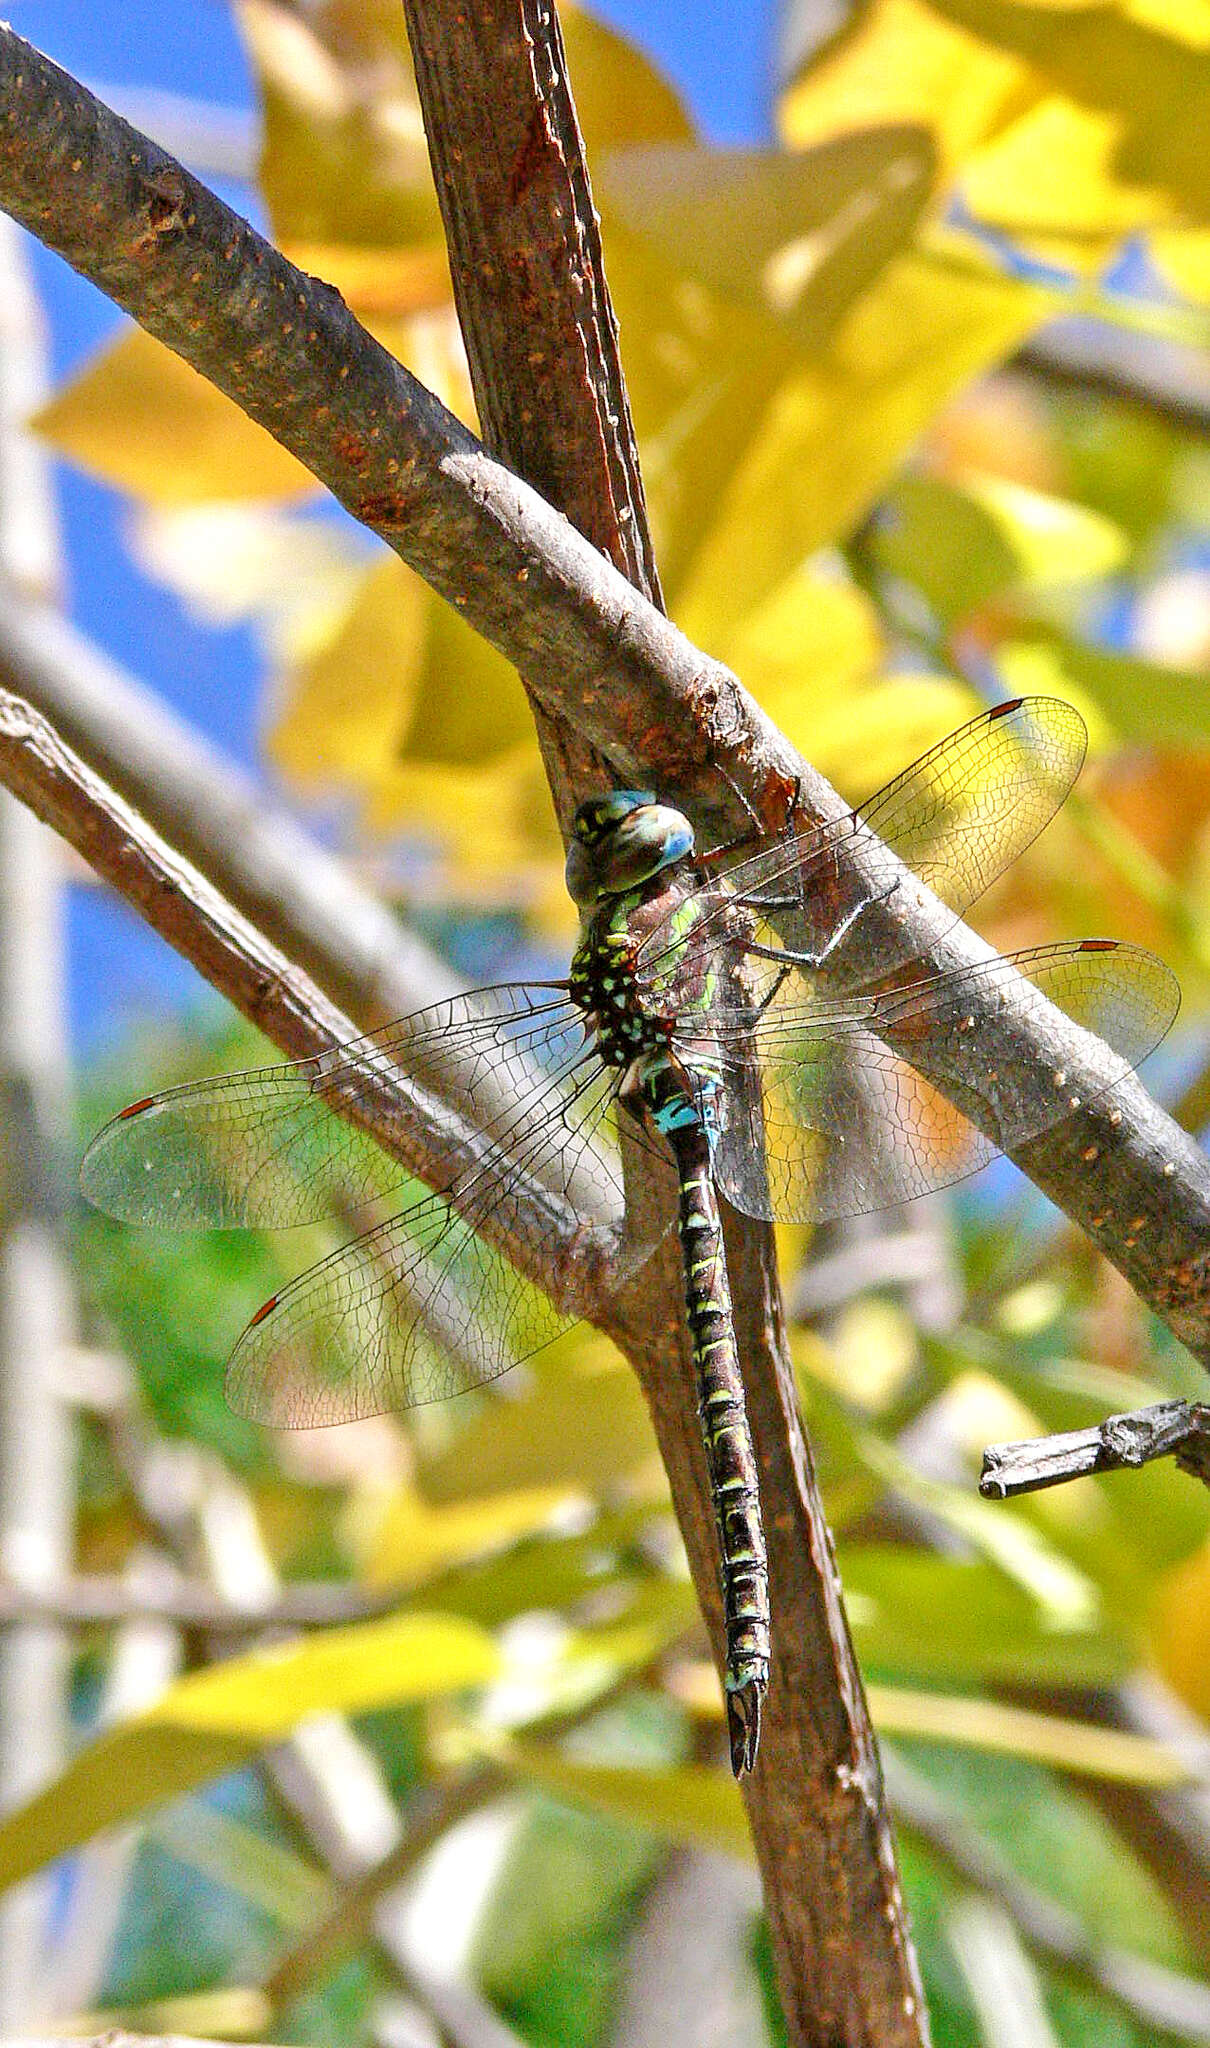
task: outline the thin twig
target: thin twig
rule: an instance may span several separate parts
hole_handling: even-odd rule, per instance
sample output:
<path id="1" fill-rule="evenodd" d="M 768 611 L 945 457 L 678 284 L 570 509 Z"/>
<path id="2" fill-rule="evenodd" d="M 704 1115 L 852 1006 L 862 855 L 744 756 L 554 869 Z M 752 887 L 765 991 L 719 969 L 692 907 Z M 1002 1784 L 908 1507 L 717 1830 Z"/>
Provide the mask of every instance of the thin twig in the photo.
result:
<path id="1" fill-rule="evenodd" d="M 1116 1414 L 1093 1427 L 989 1447 L 985 1450 L 979 1488 L 985 1499 L 1005 1499 L 1104 1471 L 1139 1467 L 1161 1456 L 1175 1456 L 1178 1466 L 1210 1488 L 1210 1406 L 1176 1399 Z"/>

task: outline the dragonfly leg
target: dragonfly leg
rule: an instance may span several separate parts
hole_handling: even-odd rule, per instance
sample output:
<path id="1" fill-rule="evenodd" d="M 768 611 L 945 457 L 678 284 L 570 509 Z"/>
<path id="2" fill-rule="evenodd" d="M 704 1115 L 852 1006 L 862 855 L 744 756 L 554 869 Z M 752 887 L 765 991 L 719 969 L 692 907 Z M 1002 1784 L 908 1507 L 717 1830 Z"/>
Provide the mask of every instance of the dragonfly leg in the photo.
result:
<path id="1" fill-rule="evenodd" d="M 897 880 L 877 895 L 865 898 L 851 909 L 835 927 L 822 947 L 815 949 L 767 946 L 755 939 L 740 940 L 743 950 L 751 955 L 785 963 L 787 967 L 805 967 L 813 971 L 821 971 L 844 940 L 853 926 L 872 904 L 886 902 L 899 887 Z M 797 900 L 790 898 L 780 907 L 794 908 Z M 770 907 L 767 901 L 754 906 L 762 910 Z"/>

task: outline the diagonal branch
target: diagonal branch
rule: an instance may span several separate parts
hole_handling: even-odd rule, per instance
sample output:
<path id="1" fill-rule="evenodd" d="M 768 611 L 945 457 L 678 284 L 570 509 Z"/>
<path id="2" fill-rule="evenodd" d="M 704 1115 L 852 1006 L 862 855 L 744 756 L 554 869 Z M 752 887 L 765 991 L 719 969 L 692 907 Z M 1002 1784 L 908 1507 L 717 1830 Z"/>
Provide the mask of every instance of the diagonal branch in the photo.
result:
<path id="1" fill-rule="evenodd" d="M 0 689 L 0 781 L 66 840 L 163 936 L 291 1059 L 312 1057 L 356 1035 L 351 1021 L 242 916 L 89 768 L 30 705 Z M 586 1264 L 582 1218 L 540 1185 L 510 1181 L 509 1215 L 484 1218 L 482 1234 L 556 1300 L 568 1298 L 573 1270 L 576 1311 L 606 1332 L 632 1360 L 647 1351 L 633 1290 L 619 1295 L 608 1287 L 605 1273 Z M 357 1120 L 386 1151 L 432 1185 L 448 1187 L 491 1161 L 482 1135 L 422 1085 L 398 1071 L 367 1062 Z"/>

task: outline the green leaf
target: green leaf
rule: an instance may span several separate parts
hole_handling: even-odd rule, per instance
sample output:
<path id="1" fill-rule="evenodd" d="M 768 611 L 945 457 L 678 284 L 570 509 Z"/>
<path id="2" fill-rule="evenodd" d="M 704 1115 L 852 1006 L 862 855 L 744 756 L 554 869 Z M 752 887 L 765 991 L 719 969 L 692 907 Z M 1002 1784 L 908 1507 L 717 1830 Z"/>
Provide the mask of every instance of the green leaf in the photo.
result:
<path id="1" fill-rule="evenodd" d="M 872 558 L 885 571 L 909 581 L 924 595 L 936 617 L 947 629 L 987 601 L 1013 590 L 1048 587 L 1106 575 L 1118 568 L 1126 555 L 1126 537 L 1100 514 L 1005 479 L 969 474 L 958 482 L 924 474 L 901 479 L 878 514 L 868 545 Z"/>
<path id="2" fill-rule="evenodd" d="M 521 1781 L 536 1786 L 573 1803 L 649 1829 L 676 1843 L 707 1848 L 750 1859 L 752 1851 L 742 1800 L 734 1780 L 722 1771 L 688 1765 L 663 1770 L 629 1769 L 583 1763 L 555 1749 L 532 1743 L 510 1742 L 499 1751 L 498 1761 Z"/>
<path id="3" fill-rule="evenodd" d="M 501 1666 L 493 1641 L 464 1619 L 437 1615 L 404 1615 L 380 1622 L 333 1629 L 300 1642 L 257 1651 L 180 1679 L 146 1713 L 107 1732 L 83 1750 L 57 1779 L 0 1824 L 0 1886 L 8 1886 L 101 1830 L 132 1819 L 149 1806 L 242 1766 L 266 1744 L 283 1739 L 305 1717 L 316 1712 L 351 1712 L 430 1699 L 490 1682 Z"/>
<path id="4" fill-rule="evenodd" d="M 1091 704 L 1113 728 L 1122 741 L 1149 747 L 1204 748 L 1210 743 L 1210 689 L 1204 675 L 1170 669 L 1138 657 L 1085 645 L 1056 635 L 1008 641 L 997 650 L 996 661 L 1008 687 L 1014 692 L 1042 690 Z"/>
<path id="5" fill-rule="evenodd" d="M 935 1557 L 890 1547 L 862 1546 L 842 1552 L 841 1574 L 858 1651 L 864 1665 L 896 1680 L 1001 1681 L 1077 1684 L 1111 1682 L 1123 1676 L 1134 1662 L 1133 1651 L 1104 1619 L 1097 1627 L 1056 1626 L 1025 1590 L 986 1561 Z"/>

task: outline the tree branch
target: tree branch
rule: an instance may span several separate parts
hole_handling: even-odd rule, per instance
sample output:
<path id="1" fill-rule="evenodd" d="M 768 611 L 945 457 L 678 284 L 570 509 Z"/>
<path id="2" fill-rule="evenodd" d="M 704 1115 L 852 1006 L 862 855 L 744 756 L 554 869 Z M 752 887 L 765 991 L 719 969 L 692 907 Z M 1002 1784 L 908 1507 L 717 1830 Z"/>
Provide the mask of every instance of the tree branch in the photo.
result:
<path id="1" fill-rule="evenodd" d="M 461 0 L 404 0 L 420 95 L 479 415 L 488 446 L 537 488 L 658 604 L 660 596 L 602 251 L 557 16 L 546 0 L 484 0 L 469 17 Z M 884 2048 L 918 2043 L 927 2033 L 927 2015 L 906 1925 L 872 1728 L 837 1586 L 832 1544 L 808 1447 L 800 1431 L 771 1227 L 736 1216 L 727 1234 L 736 1334 L 763 1483 L 771 1578 L 775 1591 L 775 1657 L 760 1767 L 745 1791 L 762 1876 L 782 1999 L 792 2039 L 806 2044 L 857 2024 Z M 654 1360 L 643 1378 L 700 1600 L 721 1654 L 717 1537 L 707 1481 L 678 1260 L 671 1246 L 643 1275 Z M 549 724 L 535 684 L 539 735 L 557 810 L 566 826 L 576 802 L 600 785 L 602 770 L 574 726 Z M 844 1788 L 839 1798 L 820 1799 L 819 1786 Z M 819 1936 L 821 1902 L 826 1902 L 827 1938 Z M 629 1168 L 641 1186 L 642 1157 Z"/>
<path id="2" fill-rule="evenodd" d="M 1025 1441 L 991 1446 L 985 1451 L 979 1489 L 984 1498 L 1005 1499 L 1111 1469 L 1138 1468 L 1159 1457 L 1172 1455 L 1183 1470 L 1210 1487 L 1210 1406 L 1176 1399 L 1113 1415 L 1097 1426 Z"/>
<path id="3" fill-rule="evenodd" d="M 678 789 L 726 834 L 751 822 L 733 789 L 763 781 L 772 821 L 797 771 L 794 755 L 724 667 L 701 654 L 558 513 L 500 463 L 353 318 L 336 290 L 292 265 L 200 182 L 6 26 L 0 26 L 0 204 L 288 446 L 349 511 L 378 534 L 526 674 L 550 715 L 562 718 L 610 759 Z"/>

